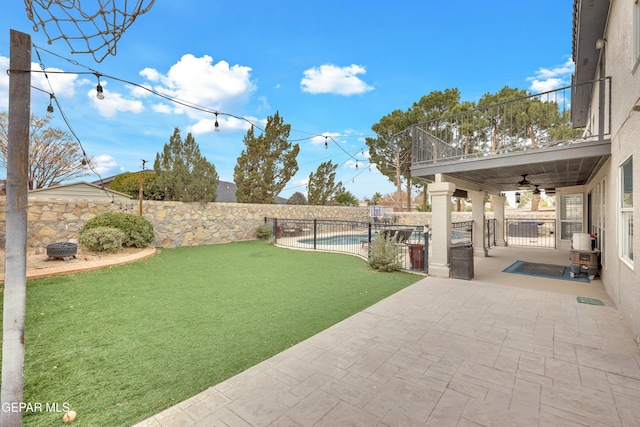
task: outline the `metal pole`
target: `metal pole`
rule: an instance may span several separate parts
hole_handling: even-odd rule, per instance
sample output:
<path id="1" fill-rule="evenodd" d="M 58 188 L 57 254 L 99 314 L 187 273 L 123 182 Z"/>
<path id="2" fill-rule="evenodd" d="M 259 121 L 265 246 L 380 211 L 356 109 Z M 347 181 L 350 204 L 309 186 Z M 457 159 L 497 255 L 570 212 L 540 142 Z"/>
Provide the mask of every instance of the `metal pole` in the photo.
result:
<path id="1" fill-rule="evenodd" d="M 429 268 L 428 269 L 429 258 L 429 254 L 428 256 L 429 248 L 429 229 L 425 227 L 425 231 L 423 235 L 424 237 L 424 272 L 428 274 Z"/>
<path id="2" fill-rule="evenodd" d="M 139 215 L 142 216 L 143 216 L 143 180 L 142 175 L 139 179 Z"/>
<path id="3" fill-rule="evenodd" d="M 10 410 L 23 401 L 24 373 L 24 358 L 25 350 L 24 341 L 26 302 L 26 261 L 29 151 L 31 39 L 30 35 L 10 30 L 10 65 L 7 170 L 6 221 L 5 268 L 2 355 L 2 370 L 0 426 L 20 426 L 22 422 L 22 414 L 20 410 Z"/>
<path id="4" fill-rule="evenodd" d="M 313 223 L 313 249 L 316 250 L 317 248 L 317 219 L 314 218 Z"/>

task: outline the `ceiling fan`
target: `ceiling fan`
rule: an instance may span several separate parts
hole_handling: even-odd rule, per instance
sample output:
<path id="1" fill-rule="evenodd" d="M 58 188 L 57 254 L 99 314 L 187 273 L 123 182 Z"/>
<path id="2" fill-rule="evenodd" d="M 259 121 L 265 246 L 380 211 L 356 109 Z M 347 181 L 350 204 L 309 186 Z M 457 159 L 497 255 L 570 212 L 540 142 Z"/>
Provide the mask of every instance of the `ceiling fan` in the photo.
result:
<path id="1" fill-rule="evenodd" d="M 541 192 L 541 191 L 538 187 L 540 186 L 538 185 L 534 185 L 535 189 L 533 190 L 533 194 L 540 194 Z"/>
<path id="2" fill-rule="evenodd" d="M 522 180 L 518 182 L 518 188 L 521 190 L 525 190 L 530 188 L 531 184 L 531 182 L 526 179 L 526 176 L 529 174 L 523 174 L 522 176 Z"/>

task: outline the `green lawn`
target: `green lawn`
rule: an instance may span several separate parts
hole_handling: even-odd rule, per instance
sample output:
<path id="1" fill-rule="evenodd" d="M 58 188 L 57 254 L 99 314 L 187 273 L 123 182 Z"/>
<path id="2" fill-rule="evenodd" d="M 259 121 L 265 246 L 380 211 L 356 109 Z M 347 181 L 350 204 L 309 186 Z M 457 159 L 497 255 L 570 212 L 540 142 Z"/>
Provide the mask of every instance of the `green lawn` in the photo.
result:
<path id="1" fill-rule="evenodd" d="M 127 426 L 153 415 L 293 345 L 417 281 L 420 277 L 405 273 L 381 273 L 371 270 L 364 260 L 348 255 L 287 250 L 257 241 L 160 250 L 154 257 L 137 263 L 78 274 L 28 281 L 25 378 L 25 402 L 69 404 L 78 414 L 77 426 Z M 24 426 L 60 424 L 61 414 L 31 413 L 24 416 Z"/>

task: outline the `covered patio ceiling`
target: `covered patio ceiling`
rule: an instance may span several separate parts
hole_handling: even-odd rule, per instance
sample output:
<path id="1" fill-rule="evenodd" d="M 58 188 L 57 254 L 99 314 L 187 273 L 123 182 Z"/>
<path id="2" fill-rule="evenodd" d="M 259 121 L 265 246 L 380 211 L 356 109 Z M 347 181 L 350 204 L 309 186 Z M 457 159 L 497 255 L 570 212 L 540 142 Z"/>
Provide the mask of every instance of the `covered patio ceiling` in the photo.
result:
<path id="1" fill-rule="evenodd" d="M 413 167 L 411 174 L 432 181 L 436 181 L 436 174 L 443 174 L 442 181 L 455 182 L 457 187 L 464 190 L 480 190 L 495 194 L 507 191 L 520 191 L 518 184 L 523 174 L 527 175 L 526 179 L 531 183 L 531 190 L 537 184 L 541 190 L 580 185 L 587 183 L 609 158 L 611 151 L 610 140 L 599 140 L 549 148 L 458 160 L 454 162 L 433 164 Z"/>

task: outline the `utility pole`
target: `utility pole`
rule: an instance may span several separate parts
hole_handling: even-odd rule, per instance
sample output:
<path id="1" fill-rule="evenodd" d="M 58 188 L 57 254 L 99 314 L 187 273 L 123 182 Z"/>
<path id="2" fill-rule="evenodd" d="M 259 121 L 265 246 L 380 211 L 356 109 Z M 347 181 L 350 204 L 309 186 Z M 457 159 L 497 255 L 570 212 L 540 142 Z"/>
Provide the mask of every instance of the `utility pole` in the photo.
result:
<path id="1" fill-rule="evenodd" d="M 23 400 L 24 375 L 26 292 L 26 255 L 27 231 L 28 182 L 31 64 L 31 39 L 30 35 L 10 29 L 10 57 L 9 110 L 7 168 L 5 264 L 5 269 L 2 353 L 2 369 L 0 398 L 2 406 L 0 413 L 0 425 L 8 427 L 22 426 L 22 415 L 20 405 Z"/>

